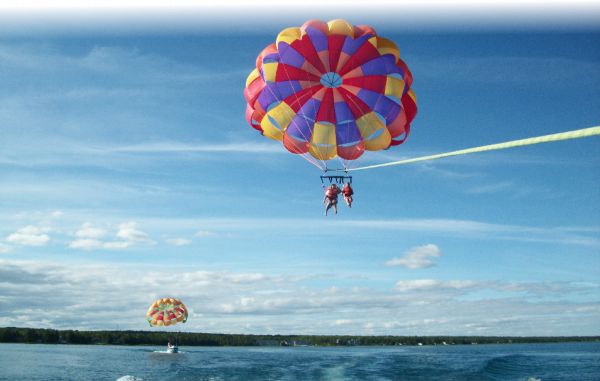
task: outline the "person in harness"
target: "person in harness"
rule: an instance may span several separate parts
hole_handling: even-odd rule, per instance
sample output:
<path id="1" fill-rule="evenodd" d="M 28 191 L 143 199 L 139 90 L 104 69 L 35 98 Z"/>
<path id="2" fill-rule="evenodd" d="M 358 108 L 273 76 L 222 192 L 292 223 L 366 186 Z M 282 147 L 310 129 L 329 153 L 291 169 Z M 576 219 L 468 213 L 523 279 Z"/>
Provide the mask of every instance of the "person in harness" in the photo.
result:
<path id="1" fill-rule="evenodd" d="M 350 206 L 351 209 L 353 200 L 352 196 L 354 192 L 349 182 L 345 184 L 343 189 L 342 190 L 343 196 L 344 194 L 344 199 L 348 206 L 349 208 Z"/>
<path id="2" fill-rule="evenodd" d="M 328 211 L 332 206 L 334 209 L 336 215 L 337 213 L 337 208 L 338 196 L 341 191 L 339 187 L 335 184 L 331 184 L 326 190 L 325 192 L 325 196 L 323 200 L 323 202 L 326 206 L 325 211 L 325 216 L 327 216 Z"/>

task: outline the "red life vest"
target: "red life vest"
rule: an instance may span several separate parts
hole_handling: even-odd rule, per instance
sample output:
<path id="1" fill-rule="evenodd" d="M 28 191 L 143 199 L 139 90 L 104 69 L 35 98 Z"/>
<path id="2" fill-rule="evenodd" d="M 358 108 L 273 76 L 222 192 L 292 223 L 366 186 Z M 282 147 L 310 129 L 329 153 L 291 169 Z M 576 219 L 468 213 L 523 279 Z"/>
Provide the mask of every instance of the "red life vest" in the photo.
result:
<path id="1" fill-rule="evenodd" d="M 328 188 L 326 192 L 326 196 L 331 199 L 337 198 L 338 195 L 340 191 L 338 187 L 334 187 L 336 188 Z"/>

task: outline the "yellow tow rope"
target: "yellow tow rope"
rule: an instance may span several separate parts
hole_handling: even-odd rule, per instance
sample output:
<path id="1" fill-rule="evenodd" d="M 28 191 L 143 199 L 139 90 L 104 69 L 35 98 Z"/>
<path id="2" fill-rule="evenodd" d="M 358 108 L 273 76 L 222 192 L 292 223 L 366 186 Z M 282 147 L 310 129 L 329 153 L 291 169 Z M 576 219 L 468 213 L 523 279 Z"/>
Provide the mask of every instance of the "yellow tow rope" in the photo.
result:
<path id="1" fill-rule="evenodd" d="M 583 138 L 593 136 L 600 135 L 600 126 L 593 127 L 570 131 L 517 140 L 494 144 L 443 153 L 396 161 L 360 167 L 348 169 L 348 171 L 356 171 L 391 166 L 438 159 L 446 157 L 462 155 L 486 151 L 498 150 L 536 144 L 565 140 Z"/>

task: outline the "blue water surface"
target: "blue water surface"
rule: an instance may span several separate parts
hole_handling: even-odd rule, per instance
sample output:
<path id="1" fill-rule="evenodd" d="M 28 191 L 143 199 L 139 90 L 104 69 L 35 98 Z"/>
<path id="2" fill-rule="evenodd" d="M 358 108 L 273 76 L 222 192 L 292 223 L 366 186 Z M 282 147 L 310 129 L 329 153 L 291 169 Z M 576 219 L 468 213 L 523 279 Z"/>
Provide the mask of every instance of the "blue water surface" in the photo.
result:
<path id="1" fill-rule="evenodd" d="M 255 380 L 387 380 L 410 381 L 424 380 L 483 381 L 553 381 L 564 380 L 593 381 L 600 380 L 600 343 L 561 343 L 557 344 L 530 344 L 397 347 L 182 347 L 183 353 L 175 354 L 157 353 L 165 348 L 140 346 L 0 344 L 0 380 L 42 380 L 46 381 L 79 380 L 143 381 L 228 380 L 250 381 Z"/>

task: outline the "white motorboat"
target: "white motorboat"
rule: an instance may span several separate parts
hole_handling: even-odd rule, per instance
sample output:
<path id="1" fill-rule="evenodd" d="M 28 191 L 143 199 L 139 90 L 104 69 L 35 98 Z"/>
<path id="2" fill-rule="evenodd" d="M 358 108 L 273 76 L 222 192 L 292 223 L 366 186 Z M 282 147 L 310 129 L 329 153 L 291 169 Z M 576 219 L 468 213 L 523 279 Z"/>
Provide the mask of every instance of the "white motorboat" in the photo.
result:
<path id="1" fill-rule="evenodd" d="M 167 349 L 167 353 L 178 353 L 179 351 L 178 346 L 176 345 L 168 345 Z"/>
<path id="2" fill-rule="evenodd" d="M 178 345 L 177 344 L 177 339 L 173 345 L 169 339 L 167 346 L 167 353 L 179 353 Z"/>

